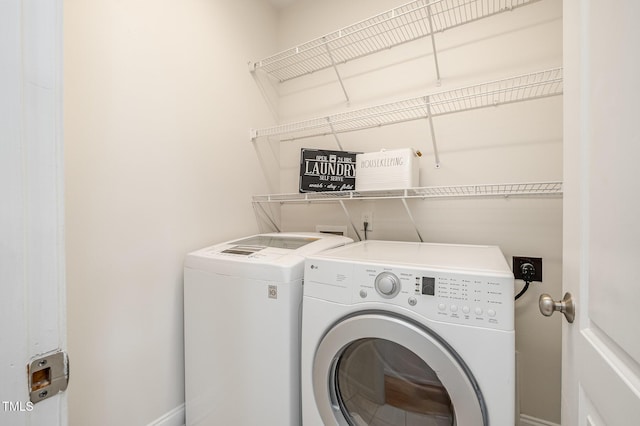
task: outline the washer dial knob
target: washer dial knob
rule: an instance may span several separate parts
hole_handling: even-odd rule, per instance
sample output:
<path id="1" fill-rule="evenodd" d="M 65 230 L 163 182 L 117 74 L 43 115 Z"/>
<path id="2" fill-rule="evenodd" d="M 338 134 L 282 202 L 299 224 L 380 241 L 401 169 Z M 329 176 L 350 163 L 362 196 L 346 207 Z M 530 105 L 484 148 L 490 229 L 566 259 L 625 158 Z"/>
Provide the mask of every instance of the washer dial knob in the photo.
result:
<path id="1" fill-rule="evenodd" d="M 396 275 L 390 272 L 382 272 L 376 277 L 375 282 L 375 287 L 380 295 L 386 298 L 392 298 L 396 296 L 399 292 L 401 287 L 400 281 Z"/>

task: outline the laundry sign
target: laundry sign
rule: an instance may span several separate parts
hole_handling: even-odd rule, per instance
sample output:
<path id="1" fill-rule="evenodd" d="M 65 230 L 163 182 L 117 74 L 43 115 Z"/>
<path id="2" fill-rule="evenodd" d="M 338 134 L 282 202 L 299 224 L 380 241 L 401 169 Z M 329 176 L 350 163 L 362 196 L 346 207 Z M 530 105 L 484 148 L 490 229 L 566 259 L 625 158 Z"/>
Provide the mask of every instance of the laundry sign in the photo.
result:
<path id="1" fill-rule="evenodd" d="M 299 188 L 300 192 L 343 191 L 350 191 L 355 190 L 356 162 L 356 152 L 321 150 L 303 148 L 301 151 L 300 162 L 300 183 Z"/>

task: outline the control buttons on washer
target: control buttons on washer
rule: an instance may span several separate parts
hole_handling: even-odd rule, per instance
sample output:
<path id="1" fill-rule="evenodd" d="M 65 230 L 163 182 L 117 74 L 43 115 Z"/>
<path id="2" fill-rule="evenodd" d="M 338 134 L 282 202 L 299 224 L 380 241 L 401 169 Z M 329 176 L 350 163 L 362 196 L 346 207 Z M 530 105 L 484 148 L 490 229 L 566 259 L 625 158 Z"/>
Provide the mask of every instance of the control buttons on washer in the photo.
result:
<path id="1" fill-rule="evenodd" d="M 476 315 L 482 315 L 483 313 L 483 312 L 482 308 L 478 307 L 476 307 L 475 310 Z"/>
<path id="2" fill-rule="evenodd" d="M 488 316 L 491 317 L 495 317 L 496 315 L 496 311 L 492 309 L 489 309 L 487 312 Z"/>
<path id="3" fill-rule="evenodd" d="M 362 289 L 363 290 L 360 290 L 359 294 L 361 298 L 366 298 L 367 296 L 368 295 L 366 290 Z"/>
<path id="4" fill-rule="evenodd" d="M 408 302 L 410 306 L 415 306 L 417 303 L 417 299 L 414 297 L 409 297 Z"/>
<path id="5" fill-rule="evenodd" d="M 392 298 L 396 296 L 400 290 L 401 287 L 399 278 L 391 272 L 382 272 L 376 277 L 375 282 L 375 287 L 380 295 L 386 298 Z"/>
<path id="6" fill-rule="evenodd" d="M 451 305 L 450 307 L 450 311 L 453 312 L 457 312 L 458 310 L 458 309 L 457 305 Z"/>
<path id="7" fill-rule="evenodd" d="M 438 306 L 438 308 L 441 312 L 442 311 L 446 310 L 446 305 L 442 303 L 441 302 Z"/>
<path id="8" fill-rule="evenodd" d="M 470 309 L 469 306 L 463 306 L 462 311 L 464 312 L 462 313 L 468 314 L 470 313 Z"/>

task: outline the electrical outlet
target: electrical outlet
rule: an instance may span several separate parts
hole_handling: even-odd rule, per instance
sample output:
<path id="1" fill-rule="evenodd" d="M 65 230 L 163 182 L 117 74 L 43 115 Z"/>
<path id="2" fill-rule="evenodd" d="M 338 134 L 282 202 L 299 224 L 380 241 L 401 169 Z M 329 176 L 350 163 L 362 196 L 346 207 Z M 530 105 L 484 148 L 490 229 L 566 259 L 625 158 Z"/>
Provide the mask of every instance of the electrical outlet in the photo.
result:
<path id="1" fill-rule="evenodd" d="M 368 223 L 367 229 L 368 233 L 369 231 L 373 231 L 373 212 L 371 211 L 366 211 L 361 213 L 360 231 L 364 231 L 364 222 Z"/>
<path id="2" fill-rule="evenodd" d="M 542 258 L 531 257 L 517 256 L 513 256 L 513 271 L 515 279 L 524 279 L 523 274 L 523 270 L 522 265 L 529 263 L 529 264 L 533 265 L 534 270 L 532 278 L 530 281 L 542 282 Z"/>

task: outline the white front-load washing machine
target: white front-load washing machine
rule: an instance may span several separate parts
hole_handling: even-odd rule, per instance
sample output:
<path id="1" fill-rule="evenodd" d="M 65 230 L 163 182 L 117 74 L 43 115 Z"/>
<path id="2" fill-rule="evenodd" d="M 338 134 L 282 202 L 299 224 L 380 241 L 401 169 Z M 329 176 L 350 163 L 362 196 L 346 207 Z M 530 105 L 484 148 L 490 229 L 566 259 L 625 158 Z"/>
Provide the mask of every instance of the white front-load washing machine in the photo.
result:
<path id="1" fill-rule="evenodd" d="M 301 417 L 300 398 L 300 329 L 304 259 L 306 255 L 352 242 L 349 238 L 325 234 L 305 233 L 274 233 L 257 235 L 208 247 L 186 255 L 184 270 L 184 316 L 186 425 L 281 426 L 299 426 Z"/>
<path id="2" fill-rule="evenodd" d="M 356 425 L 513 426 L 515 417 L 514 277 L 499 247 L 379 241 L 363 241 L 307 257 L 306 261 L 303 306 L 301 368 L 303 426 Z"/>

